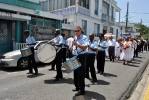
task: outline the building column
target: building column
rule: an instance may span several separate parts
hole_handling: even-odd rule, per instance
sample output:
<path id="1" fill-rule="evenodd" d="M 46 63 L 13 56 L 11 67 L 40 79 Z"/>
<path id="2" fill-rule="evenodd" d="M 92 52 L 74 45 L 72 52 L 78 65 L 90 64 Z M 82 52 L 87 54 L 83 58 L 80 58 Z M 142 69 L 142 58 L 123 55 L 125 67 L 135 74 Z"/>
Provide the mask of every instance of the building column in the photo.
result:
<path id="1" fill-rule="evenodd" d="M 20 21 L 16 21 L 16 42 L 20 43 L 21 42 L 20 39 Z"/>

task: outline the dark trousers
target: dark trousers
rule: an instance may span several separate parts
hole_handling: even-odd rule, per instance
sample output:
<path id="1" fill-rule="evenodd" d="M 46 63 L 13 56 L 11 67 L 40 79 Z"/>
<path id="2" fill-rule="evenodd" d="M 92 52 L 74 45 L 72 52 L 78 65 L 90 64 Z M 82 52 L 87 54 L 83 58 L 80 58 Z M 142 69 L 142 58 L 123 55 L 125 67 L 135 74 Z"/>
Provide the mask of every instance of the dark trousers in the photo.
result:
<path id="1" fill-rule="evenodd" d="M 139 50 L 138 45 L 136 49 L 134 52 L 134 56 L 137 57 L 138 57 L 138 54 Z"/>
<path id="2" fill-rule="evenodd" d="M 31 54 L 28 58 L 28 64 L 29 72 L 32 73 L 33 73 L 33 69 L 34 67 L 35 73 L 38 73 L 37 65 L 36 64 L 34 56 L 34 47 L 31 47 L 32 55 Z"/>
<path id="3" fill-rule="evenodd" d="M 65 62 L 66 60 L 66 48 L 61 49 L 63 50 L 63 53 L 62 62 Z"/>
<path id="4" fill-rule="evenodd" d="M 147 51 L 147 45 L 144 45 L 144 51 Z"/>
<path id="5" fill-rule="evenodd" d="M 104 73 L 102 72 L 104 72 L 105 60 L 105 51 L 98 51 L 97 60 L 97 66 L 98 72 Z"/>
<path id="6" fill-rule="evenodd" d="M 112 61 L 114 61 L 115 55 L 115 47 L 113 46 L 109 46 L 109 49 L 108 49 L 110 61 L 114 60 Z"/>
<path id="7" fill-rule="evenodd" d="M 75 87 L 79 89 L 83 92 L 85 91 L 85 77 L 86 63 L 86 54 L 80 54 L 79 56 L 78 54 L 78 59 L 81 64 L 81 67 L 80 67 L 74 71 L 74 83 Z"/>
<path id="8" fill-rule="evenodd" d="M 94 64 L 95 60 L 95 54 L 87 54 L 87 59 L 86 72 L 86 76 L 89 77 L 89 68 L 90 70 L 92 79 L 97 79 L 96 76 Z"/>
<path id="9" fill-rule="evenodd" d="M 137 45 L 138 52 L 142 52 L 141 51 L 140 45 Z"/>
<path id="10" fill-rule="evenodd" d="M 140 45 L 140 52 L 143 52 L 143 45 Z"/>
<path id="11" fill-rule="evenodd" d="M 61 66 L 62 62 L 62 48 L 56 55 L 56 56 L 52 63 L 52 68 L 53 70 L 55 65 L 56 65 L 57 75 L 56 74 L 56 79 L 63 78 L 62 72 L 61 69 L 62 64 Z"/>
<path id="12" fill-rule="evenodd" d="M 70 59 L 72 57 L 72 53 L 69 49 L 68 51 L 68 55 Z"/>

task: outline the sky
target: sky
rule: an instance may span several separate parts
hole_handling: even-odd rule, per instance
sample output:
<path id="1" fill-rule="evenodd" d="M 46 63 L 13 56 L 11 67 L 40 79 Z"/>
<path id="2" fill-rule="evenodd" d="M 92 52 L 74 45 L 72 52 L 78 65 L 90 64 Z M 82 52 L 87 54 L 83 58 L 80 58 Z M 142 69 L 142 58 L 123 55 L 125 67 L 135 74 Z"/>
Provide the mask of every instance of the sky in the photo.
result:
<path id="1" fill-rule="evenodd" d="M 142 23 L 148 26 L 149 26 L 149 0 L 115 0 L 117 3 L 117 5 L 120 9 L 121 7 L 121 21 L 126 21 L 126 17 L 124 16 L 126 16 L 127 8 L 127 2 L 129 2 L 129 15 L 128 19 L 129 17 L 129 22 L 135 23 L 137 22 L 141 22 L 141 18 L 142 19 Z M 117 16 L 116 20 L 118 18 Z"/>

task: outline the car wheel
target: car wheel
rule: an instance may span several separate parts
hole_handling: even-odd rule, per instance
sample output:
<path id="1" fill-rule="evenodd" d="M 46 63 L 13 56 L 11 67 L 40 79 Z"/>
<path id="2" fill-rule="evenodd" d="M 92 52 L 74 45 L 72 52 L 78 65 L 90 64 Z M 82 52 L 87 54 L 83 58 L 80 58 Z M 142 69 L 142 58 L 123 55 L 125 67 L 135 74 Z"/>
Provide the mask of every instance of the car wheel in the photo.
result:
<path id="1" fill-rule="evenodd" d="M 17 65 L 18 67 L 18 68 L 22 69 L 26 69 L 28 66 L 28 62 L 27 58 L 20 58 Z"/>

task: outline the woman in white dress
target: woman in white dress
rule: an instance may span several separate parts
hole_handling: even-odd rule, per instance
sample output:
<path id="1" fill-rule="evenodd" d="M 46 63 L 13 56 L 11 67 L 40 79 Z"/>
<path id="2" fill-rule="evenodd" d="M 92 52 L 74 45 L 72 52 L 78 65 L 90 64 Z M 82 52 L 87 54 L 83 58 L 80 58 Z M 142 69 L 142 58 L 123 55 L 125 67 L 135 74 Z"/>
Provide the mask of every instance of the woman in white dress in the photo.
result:
<path id="1" fill-rule="evenodd" d="M 109 55 L 108 52 L 108 48 L 106 48 L 105 52 L 105 56 L 107 59 Z M 104 38 L 107 43 L 107 38 L 105 36 Z"/>
<path id="2" fill-rule="evenodd" d="M 134 53 L 135 45 L 133 39 L 131 39 L 131 44 L 132 42 L 131 47 L 132 47 L 131 50 L 131 63 L 134 57 Z"/>
<path id="3" fill-rule="evenodd" d="M 132 57 L 131 52 L 132 49 L 131 44 L 132 44 L 130 40 L 130 37 L 126 37 L 125 41 L 123 45 L 123 53 L 122 58 L 124 62 L 123 63 L 125 66 L 127 64 L 128 65 L 131 60 Z M 125 63 L 126 62 L 128 63 Z"/>

